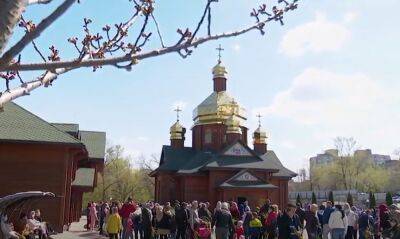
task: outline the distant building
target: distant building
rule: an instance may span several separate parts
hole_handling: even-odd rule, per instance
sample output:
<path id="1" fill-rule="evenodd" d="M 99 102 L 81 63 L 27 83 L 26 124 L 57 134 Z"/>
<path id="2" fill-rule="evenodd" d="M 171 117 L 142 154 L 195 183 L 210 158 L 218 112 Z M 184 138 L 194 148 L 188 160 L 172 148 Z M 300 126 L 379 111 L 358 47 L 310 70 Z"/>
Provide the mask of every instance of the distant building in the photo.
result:
<path id="1" fill-rule="evenodd" d="M 371 149 L 362 149 L 358 150 L 354 150 L 354 157 L 360 160 L 371 161 L 377 165 L 382 166 L 390 165 L 391 161 L 397 161 L 399 160 L 391 160 L 391 158 L 389 155 L 373 154 L 372 153 Z M 337 158 L 339 157 L 339 154 L 337 149 L 329 149 L 322 153 L 310 158 L 310 178 L 311 176 L 312 170 L 317 166 L 321 166 L 326 165 L 332 162 Z M 391 164 L 396 164 L 396 162 L 394 162 Z"/>

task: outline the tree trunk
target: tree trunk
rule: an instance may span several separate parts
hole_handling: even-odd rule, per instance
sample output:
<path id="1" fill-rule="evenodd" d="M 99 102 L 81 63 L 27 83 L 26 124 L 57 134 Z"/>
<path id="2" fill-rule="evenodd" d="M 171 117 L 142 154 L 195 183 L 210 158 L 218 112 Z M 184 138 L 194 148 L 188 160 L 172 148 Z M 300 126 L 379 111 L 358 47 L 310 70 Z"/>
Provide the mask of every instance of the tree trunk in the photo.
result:
<path id="1" fill-rule="evenodd" d="M 0 55 L 1 55 L 6 46 L 9 39 L 13 33 L 13 29 L 20 19 L 22 12 L 24 11 L 28 1 L 26 0 L 0 0 Z"/>

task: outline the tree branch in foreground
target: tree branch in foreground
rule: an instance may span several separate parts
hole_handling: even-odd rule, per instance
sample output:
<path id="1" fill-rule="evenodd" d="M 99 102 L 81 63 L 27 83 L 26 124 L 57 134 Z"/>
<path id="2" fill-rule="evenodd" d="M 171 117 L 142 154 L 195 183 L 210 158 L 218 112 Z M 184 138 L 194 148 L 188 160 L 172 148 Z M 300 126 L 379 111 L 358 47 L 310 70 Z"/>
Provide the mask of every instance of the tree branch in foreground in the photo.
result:
<path id="1" fill-rule="evenodd" d="M 75 60 L 60 61 L 57 50 L 52 46 L 52 56 L 48 58 L 50 61 L 42 63 L 27 63 L 23 64 L 16 61 L 0 65 L 0 71 L 8 72 L 4 76 L 14 75 L 20 71 L 39 70 L 45 70 L 45 73 L 36 79 L 22 84 L 18 87 L 6 91 L 0 95 L 0 109 L 4 104 L 17 98 L 28 94 L 33 90 L 41 86 L 48 86 L 60 75 L 74 69 L 84 67 L 93 67 L 93 70 L 105 65 L 109 65 L 129 70 L 141 60 L 170 53 L 177 53 L 185 58 L 199 45 L 207 42 L 241 35 L 253 30 L 258 30 L 263 35 L 267 23 L 274 21 L 279 22 L 283 25 L 283 19 L 284 13 L 296 9 L 298 0 L 294 0 L 290 3 L 282 0 L 278 0 L 278 4 L 283 2 L 285 4 L 283 8 L 273 6 L 271 13 L 267 12 L 265 4 L 261 5 L 257 10 L 253 9 L 251 16 L 256 19 L 256 23 L 240 30 L 226 33 L 210 35 L 211 21 L 211 2 L 215 2 L 215 0 L 207 0 L 207 4 L 202 16 L 193 33 L 187 28 L 186 30 L 177 29 L 180 36 L 178 42 L 169 46 L 165 47 L 158 23 L 156 21 L 153 14 L 153 0 L 139 0 L 143 4 L 139 6 L 134 0 L 136 10 L 137 10 L 128 24 L 115 24 L 116 30 L 115 35 L 111 36 L 110 31 L 111 27 L 107 26 L 103 28 L 104 34 L 92 34 L 89 30 L 90 19 L 85 19 L 84 31 L 86 35 L 79 46 L 76 36 L 67 40 L 74 45 L 79 55 Z M 154 21 L 162 48 L 158 49 L 142 52 L 142 48 L 151 36 L 151 32 L 147 33 L 148 20 Z M 122 40 L 128 35 L 128 29 L 139 15 L 144 16 L 144 20 L 141 26 L 139 34 L 135 39 L 134 43 L 125 44 Z M 195 37 L 201 27 L 206 24 L 208 35 L 201 37 Z M 113 56 L 113 52 L 123 51 L 125 54 L 118 56 Z M 28 37 L 23 44 L 24 46 L 33 40 Z M 12 51 L 13 53 L 18 52 L 24 47 Z M 73 2 L 76 0 L 65 0 L 64 4 L 71 1 Z M 207 15 L 207 23 L 203 22 Z M 7 57 L 5 53 L 2 58 Z M 106 57 L 105 54 L 110 55 Z"/>

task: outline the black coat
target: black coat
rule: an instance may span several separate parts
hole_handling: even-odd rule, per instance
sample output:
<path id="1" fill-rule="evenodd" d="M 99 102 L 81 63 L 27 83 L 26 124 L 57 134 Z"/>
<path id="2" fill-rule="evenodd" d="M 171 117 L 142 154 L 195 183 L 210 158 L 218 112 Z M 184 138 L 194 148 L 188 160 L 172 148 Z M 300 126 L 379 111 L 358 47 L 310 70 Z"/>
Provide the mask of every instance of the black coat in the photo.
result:
<path id="1" fill-rule="evenodd" d="M 180 207 L 175 210 L 175 217 L 176 225 L 178 230 L 183 230 L 187 228 L 188 224 L 188 215 L 187 210 L 184 209 Z"/>
<path id="2" fill-rule="evenodd" d="M 299 217 L 295 214 L 291 219 L 287 213 L 284 213 L 279 215 L 277 221 L 278 227 L 279 239 L 289 239 L 298 238 L 293 235 L 294 231 L 294 230 L 299 231 L 301 227 Z M 291 225 L 293 225 L 293 229 L 292 227 Z"/>

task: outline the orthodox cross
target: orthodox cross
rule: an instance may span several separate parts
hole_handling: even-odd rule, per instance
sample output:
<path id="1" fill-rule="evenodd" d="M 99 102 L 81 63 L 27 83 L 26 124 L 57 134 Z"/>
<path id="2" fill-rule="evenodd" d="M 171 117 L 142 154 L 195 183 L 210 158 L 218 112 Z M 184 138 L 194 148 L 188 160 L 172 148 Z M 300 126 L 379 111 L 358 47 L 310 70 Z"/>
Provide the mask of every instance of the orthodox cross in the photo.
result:
<path id="1" fill-rule="evenodd" d="M 179 121 L 179 115 L 182 110 L 179 108 L 179 107 L 178 105 L 174 111 L 176 111 L 177 117 L 177 121 Z"/>
<path id="2" fill-rule="evenodd" d="M 259 128 L 261 125 L 261 118 L 263 116 L 259 113 L 255 116 L 258 117 Z"/>
<path id="3" fill-rule="evenodd" d="M 218 63 L 221 63 L 221 51 L 225 50 L 221 47 L 221 45 L 220 43 L 218 48 L 215 49 L 218 50 Z"/>

